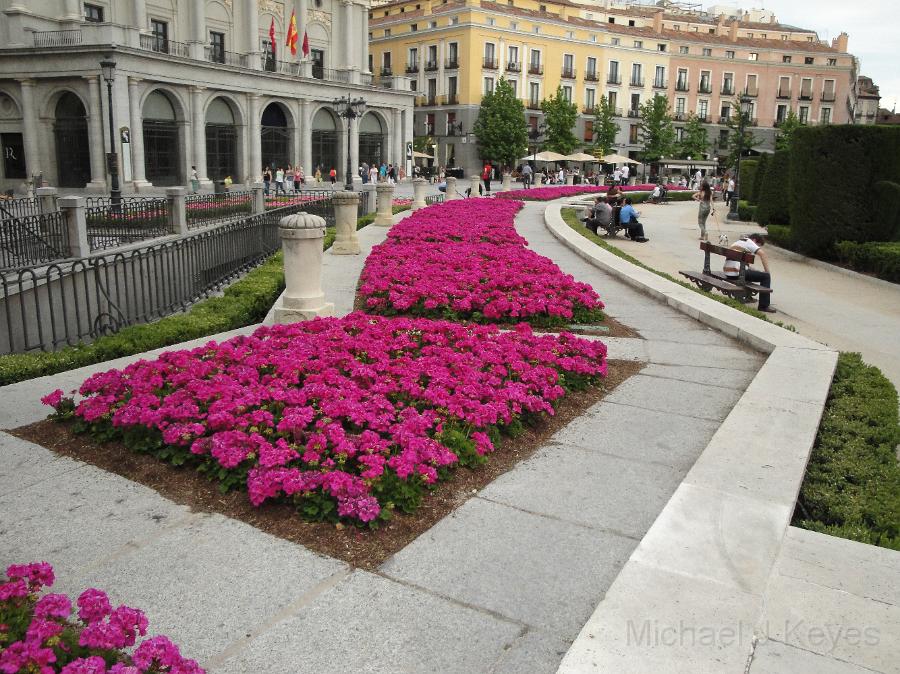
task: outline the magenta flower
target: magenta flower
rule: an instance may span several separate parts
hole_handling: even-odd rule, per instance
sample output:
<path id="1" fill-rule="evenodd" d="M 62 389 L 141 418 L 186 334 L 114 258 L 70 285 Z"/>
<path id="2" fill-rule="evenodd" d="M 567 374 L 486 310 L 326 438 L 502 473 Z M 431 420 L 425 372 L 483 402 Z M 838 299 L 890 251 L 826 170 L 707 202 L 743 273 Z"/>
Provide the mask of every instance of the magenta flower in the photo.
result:
<path id="1" fill-rule="evenodd" d="M 72 611 L 72 607 L 71 600 L 65 594 L 47 594 L 39 599 L 35 605 L 34 610 L 35 617 L 40 618 L 58 618 L 63 619 L 69 617 Z"/>
<path id="2" fill-rule="evenodd" d="M 107 595 L 101 590 L 94 588 L 90 588 L 81 593 L 77 600 L 77 606 L 79 607 L 78 616 L 82 621 L 89 624 L 102 620 L 111 613 L 112 608 Z"/>

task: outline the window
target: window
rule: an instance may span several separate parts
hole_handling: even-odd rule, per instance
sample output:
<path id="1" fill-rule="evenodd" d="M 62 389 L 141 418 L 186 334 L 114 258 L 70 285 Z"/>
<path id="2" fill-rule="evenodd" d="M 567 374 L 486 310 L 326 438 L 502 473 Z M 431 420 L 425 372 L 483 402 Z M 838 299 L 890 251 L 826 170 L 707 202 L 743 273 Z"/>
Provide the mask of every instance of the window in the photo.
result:
<path id="1" fill-rule="evenodd" d="M 410 25 L 410 31 L 413 32 L 417 32 L 418 28 L 418 25 L 415 23 Z"/>
<path id="2" fill-rule="evenodd" d="M 611 38 L 611 45 L 615 46 L 619 46 L 620 44 L 620 38 L 616 37 L 612 37 L 614 38 Z"/>
<path id="3" fill-rule="evenodd" d="M 484 80 L 484 91 L 483 89 L 484 94 L 488 94 L 493 92 L 494 88 L 494 78 L 490 77 L 485 77 Z"/>
<path id="4" fill-rule="evenodd" d="M 828 58 L 827 61 L 827 65 L 830 66 L 836 66 L 837 64 L 837 59 L 835 58 Z"/>
<path id="5" fill-rule="evenodd" d="M 675 140 L 678 142 L 682 142 L 684 139 L 684 128 L 682 127 L 676 127 L 675 132 Z"/>
<path id="6" fill-rule="evenodd" d="M 615 24 L 615 18 L 613 17 L 608 17 L 608 23 L 613 24 Z"/>
<path id="7" fill-rule="evenodd" d="M 689 47 L 687 46 L 680 46 L 679 49 L 679 53 L 682 54 L 689 54 Z"/>
<path id="8" fill-rule="evenodd" d="M 732 95 L 735 93 L 734 88 L 734 74 L 725 72 L 723 76 L 722 90 L 721 93 L 723 95 Z"/>
<path id="9" fill-rule="evenodd" d="M 749 95 L 753 96 L 757 95 L 758 91 L 757 84 L 757 75 L 753 74 L 749 74 L 747 77 L 746 91 Z"/>
<path id="10" fill-rule="evenodd" d="M 697 113 L 698 117 L 702 120 L 707 120 L 709 112 L 709 101 L 704 99 L 699 101 L 698 102 L 698 106 Z"/>
<path id="11" fill-rule="evenodd" d="M 764 40 L 767 39 L 767 35 L 766 33 L 762 33 L 760 37 Z"/>
<path id="12" fill-rule="evenodd" d="M 390 37 L 391 35 L 391 29 L 389 28 L 385 28 L 384 31 L 384 37 Z"/>
<path id="13" fill-rule="evenodd" d="M 594 88 L 585 88 L 585 95 L 584 99 L 585 103 L 585 109 L 588 110 L 595 108 L 595 97 L 596 93 Z"/>
<path id="14" fill-rule="evenodd" d="M 617 92 L 613 91 L 609 91 L 608 96 L 609 106 L 615 111 L 616 106 L 617 102 Z M 615 114 L 620 114 L 617 110 Z"/>
<path id="15" fill-rule="evenodd" d="M 518 97 L 517 80 L 515 79 L 510 79 L 507 81 L 511 88 L 513 93 L 514 97 Z"/>
<path id="16" fill-rule="evenodd" d="M 629 144 L 637 144 L 639 141 L 639 125 L 631 124 L 629 130 Z"/>
<path id="17" fill-rule="evenodd" d="M 829 124 L 831 121 L 831 108 L 822 107 L 820 111 L 820 124 Z"/>
<path id="18" fill-rule="evenodd" d="M 597 35 L 595 34 L 591 34 L 590 36 L 590 40 L 592 43 L 596 43 L 597 41 Z"/>
<path id="19" fill-rule="evenodd" d="M 779 82 L 777 96 L 780 98 L 791 98 L 791 77 L 779 77 Z"/>
<path id="20" fill-rule="evenodd" d="M 707 57 L 712 56 L 712 49 L 710 48 L 703 48 L 702 53 L 703 56 Z"/>
<path id="21" fill-rule="evenodd" d="M 538 34 L 540 33 L 540 26 L 536 25 L 534 26 L 533 27 L 533 33 Z"/>
<path id="22" fill-rule="evenodd" d="M 104 11 L 103 7 L 88 4 L 84 4 L 84 20 L 88 22 L 104 22 Z"/>
<path id="23" fill-rule="evenodd" d="M 776 109 L 776 118 L 775 120 L 776 124 L 780 124 L 784 122 L 787 116 L 788 106 L 783 104 L 779 104 Z"/>
<path id="24" fill-rule="evenodd" d="M 659 88 L 663 88 L 666 86 L 665 67 L 657 65 L 655 68 L 654 83 L 654 87 Z"/>
<path id="25" fill-rule="evenodd" d="M 513 30 L 517 30 L 518 26 L 517 22 L 513 21 L 511 21 L 509 25 L 510 29 Z"/>
<path id="26" fill-rule="evenodd" d="M 792 57 L 789 55 L 783 55 L 783 63 L 790 64 L 792 61 Z"/>
<path id="27" fill-rule="evenodd" d="M 562 89 L 563 97 L 567 102 L 572 103 L 572 86 L 563 86 Z"/>
<path id="28" fill-rule="evenodd" d="M 672 26 L 675 31 L 679 31 L 681 30 L 681 26 L 679 24 L 675 24 Z"/>
<path id="29" fill-rule="evenodd" d="M 508 56 L 507 60 L 508 64 L 519 64 L 519 50 L 518 46 L 508 46 Z"/>
<path id="30" fill-rule="evenodd" d="M 576 39 L 575 38 L 574 32 L 571 31 L 567 31 L 566 35 L 567 39 L 572 40 Z"/>
<path id="31" fill-rule="evenodd" d="M 686 98 L 680 97 L 676 99 L 676 107 L 675 111 L 677 115 L 683 116 L 685 112 L 686 106 Z"/>
<path id="32" fill-rule="evenodd" d="M 596 69 L 597 59 L 594 57 L 588 57 L 587 62 L 586 72 L 585 76 L 588 78 L 596 79 Z"/>
<path id="33" fill-rule="evenodd" d="M 450 25 L 458 25 L 459 21 L 459 17 L 457 16 L 453 16 L 450 20 Z"/>
<path id="34" fill-rule="evenodd" d="M 721 110 L 720 115 L 723 120 L 728 120 L 731 116 L 731 103 L 724 102 L 721 106 Z"/>
<path id="35" fill-rule="evenodd" d="M 786 41 L 788 39 L 788 35 L 784 34 L 782 34 L 781 37 L 782 40 Z"/>
<path id="36" fill-rule="evenodd" d="M 635 48 L 642 49 L 643 47 L 643 42 L 639 40 L 635 40 L 633 43 L 633 47 Z"/>
<path id="37" fill-rule="evenodd" d="M 448 94 L 451 99 L 453 99 L 457 96 L 458 92 L 458 80 L 457 76 L 449 76 L 448 79 Z"/>
<path id="38" fill-rule="evenodd" d="M 632 63 L 631 84 L 633 86 L 637 86 L 642 87 L 644 84 L 642 74 L 642 65 L 638 63 Z"/>
<path id="39" fill-rule="evenodd" d="M 758 59 L 758 53 L 752 52 L 748 54 L 748 60 L 755 61 L 759 60 Z"/>
<path id="40" fill-rule="evenodd" d="M 494 26 L 496 23 L 495 19 L 491 17 L 487 18 L 487 25 L 490 26 Z"/>
<path id="41" fill-rule="evenodd" d="M 210 60 L 214 62 L 221 63 L 225 63 L 225 33 L 210 31 Z"/>
<path id="42" fill-rule="evenodd" d="M 804 60 L 805 65 L 813 65 L 814 63 L 814 57 L 805 57 Z"/>
<path id="43" fill-rule="evenodd" d="M 666 52 L 667 50 L 667 45 L 663 43 L 658 43 L 657 48 L 658 52 Z"/>
<path id="44" fill-rule="evenodd" d="M 632 94 L 630 98 L 630 109 L 629 115 L 634 116 L 638 116 L 639 114 L 641 103 L 640 94 Z"/>
<path id="45" fill-rule="evenodd" d="M 539 105 L 540 101 L 540 86 L 538 82 L 529 82 L 529 102 L 532 107 Z"/>
<path id="46" fill-rule="evenodd" d="M 677 74 L 676 86 L 676 90 L 681 91 L 688 91 L 689 87 L 688 82 L 688 69 L 679 68 Z"/>
<path id="47" fill-rule="evenodd" d="M 636 24 L 634 20 L 630 20 L 629 19 L 628 24 L 630 27 L 634 27 Z"/>
<path id="48" fill-rule="evenodd" d="M 593 131 L 593 120 L 586 120 L 584 128 L 583 141 L 589 143 L 593 141 L 594 132 Z"/>
<path id="49" fill-rule="evenodd" d="M 419 68 L 418 57 L 418 48 L 410 48 L 408 51 L 408 58 L 406 70 L 409 73 L 413 72 L 417 72 Z M 389 54 L 385 54 L 385 56 L 389 56 Z"/>
<path id="50" fill-rule="evenodd" d="M 700 75 L 699 92 L 702 93 L 711 93 L 710 71 L 701 71 Z"/>
<path id="51" fill-rule="evenodd" d="M 809 106 L 799 106 L 799 120 L 801 124 L 807 124 L 809 121 L 809 110 L 810 110 Z"/>
<path id="52" fill-rule="evenodd" d="M 168 23 L 154 19 L 151 19 L 150 24 L 151 24 L 152 44 L 152 50 L 157 52 L 168 53 Z"/>
<path id="53" fill-rule="evenodd" d="M 540 4 L 539 7 L 539 11 L 543 13 L 546 13 L 547 11 L 547 6 L 544 4 Z"/>
<path id="54" fill-rule="evenodd" d="M 725 57 L 728 59 L 734 59 L 735 57 L 735 52 L 731 50 L 726 50 L 725 53 Z"/>
<path id="55" fill-rule="evenodd" d="M 619 74 L 619 61 L 610 61 L 609 65 L 608 82 L 610 84 L 621 84 L 621 78 Z"/>
<path id="56" fill-rule="evenodd" d="M 812 86 L 813 82 L 812 78 L 803 78 L 801 81 L 801 85 L 800 96 L 801 100 L 812 100 Z"/>
<path id="57" fill-rule="evenodd" d="M 429 24 L 429 28 L 434 29 L 438 27 L 438 25 L 437 21 L 430 21 Z"/>

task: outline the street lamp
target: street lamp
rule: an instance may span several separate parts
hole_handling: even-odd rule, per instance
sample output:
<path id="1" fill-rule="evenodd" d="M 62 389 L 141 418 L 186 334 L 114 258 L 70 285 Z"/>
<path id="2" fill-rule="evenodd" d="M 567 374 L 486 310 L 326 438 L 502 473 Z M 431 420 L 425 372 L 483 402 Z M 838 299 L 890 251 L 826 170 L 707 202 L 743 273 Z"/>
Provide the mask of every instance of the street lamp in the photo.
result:
<path id="1" fill-rule="evenodd" d="M 740 97 L 740 110 L 738 130 L 739 135 L 738 144 L 738 151 L 735 172 L 735 190 L 732 199 L 731 208 L 727 216 L 727 220 L 740 220 L 739 215 L 738 204 L 740 197 L 740 170 L 741 156 L 743 151 L 745 127 L 749 120 L 749 116 L 752 100 L 748 95 L 745 94 Z"/>
<path id="2" fill-rule="evenodd" d="M 121 203 L 121 195 L 119 179 L 118 155 L 116 151 L 116 142 L 114 130 L 115 125 L 112 92 L 112 87 L 115 77 L 116 62 L 108 54 L 100 63 L 103 78 L 107 84 L 109 133 L 110 151 L 107 155 L 107 164 L 111 179 L 110 199 L 113 210 L 118 210 Z"/>
<path id="3" fill-rule="evenodd" d="M 347 158 L 346 165 L 345 188 L 348 191 L 353 191 L 353 186 L 350 145 L 351 129 L 352 120 L 358 118 L 363 114 L 366 103 L 363 98 L 351 99 L 349 92 L 347 96 L 334 99 L 334 106 L 338 111 L 338 115 L 347 120 Z"/>

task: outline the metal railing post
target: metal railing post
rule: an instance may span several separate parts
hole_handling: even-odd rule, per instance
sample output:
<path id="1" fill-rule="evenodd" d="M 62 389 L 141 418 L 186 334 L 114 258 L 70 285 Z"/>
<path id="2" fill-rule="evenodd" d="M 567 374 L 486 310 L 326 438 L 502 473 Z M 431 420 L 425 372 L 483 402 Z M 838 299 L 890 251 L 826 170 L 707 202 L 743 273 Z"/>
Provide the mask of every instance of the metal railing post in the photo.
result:
<path id="1" fill-rule="evenodd" d="M 85 198 L 69 196 L 58 198 L 58 205 L 66 220 L 69 249 L 69 257 L 78 258 L 89 256 L 91 252 L 87 234 L 87 227 L 85 207 Z"/>
<path id="2" fill-rule="evenodd" d="M 174 234 L 183 235 L 188 234 L 186 200 L 187 188 L 179 187 L 171 187 L 166 189 L 166 197 L 168 201 L 169 221 L 169 225 L 170 231 Z"/>

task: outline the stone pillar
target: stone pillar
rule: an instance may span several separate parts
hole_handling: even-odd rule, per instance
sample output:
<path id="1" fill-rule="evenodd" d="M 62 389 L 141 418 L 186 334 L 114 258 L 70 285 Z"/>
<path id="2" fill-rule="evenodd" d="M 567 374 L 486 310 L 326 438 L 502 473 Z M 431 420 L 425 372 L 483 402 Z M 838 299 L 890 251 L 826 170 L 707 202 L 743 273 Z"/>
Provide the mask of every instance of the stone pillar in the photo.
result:
<path id="1" fill-rule="evenodd" d="M 103 113 L 102 92 L 100 82 L 100 76 L 86 76 L 89 88 L 89 140 L 91 148 L 90 156 L 91 172 L 91 180 L 88 187 L 105 191 L 107 187 L 105 159 L 106 148 L 103 127 Z"/>
<path id="2" fill-rule="evenodd" d="M 388 227 L 392 226 L 393 222 L 392 202 L 393 200 L 394 186 L 386 182 L 376 184 L 377 200 L 377 210 L 376 217 L 374 221 L 374 225 Z"/>
<path id="3" fill-rule="evenodd" d="M 246 181 L 249 184 L 257 182 L 260 178 L 262 171 L 261 142 L 261 121 L 260 96 L 256 94 L 248 94 L 249 99 L 248 150 L 249 163 Z"/>
<path id="4" fill-rule="evenodd" d="M 406 163 L 405 146 L 404 140 L 402 112 L 398 109 L 392 110 L 392 128 L 393 132 L 390 145 L 389 153 L 394 156 L 395 165 L 402 166 L 408 170 Z"/>
<path id="5" fill-rule="evenodd" d="M 53 187 L 40 187 L 35 189 L 35 197 L 39 200 L 40 213 L 52 213 L 58 210 L 57 198 L 58 196 L 58 190 Z"/>
<path id="6" fill-rule="evenodd" d="M 174 234 L 183 235 L 188 233 L 186 209 L 186 196 L 187 190 L 183 187 L 171 187 L 166 189 L 166 197 L 168 201 L 170 231 Z"/>
<path id="7" fill-rule="evenodd" d="M 481 180 L 480 175 L 476 174 L 471 176 L 470 175 L 471 191 L 471 197 L 479 196 L 479 188 L 481 184 Z"/>
<path id="8" fill-rule="evenodd" d="M 251 196 L 252 212 L 255 215 L 261 214 L 265 212 L 265 201 L 264 186 L 262 182 L 255 182 L 251 184 L 252 198 Z"/>
<path id="9" fill-rule="evenodd" d="M 38 112 L 35 108 L 34 97 L 34 80 L 27 79 L 20 81 L 21 92 L 23 127 L 23 141 L 26 163 L 27 176 L 38 175 L 42 172 L 41 161 L 40 138 L 37 124 Z"/>
<path id="10" fill-rule="evenodd" d="M 202 101 L 204 87 L 191 87 L 193 157 L 192 164 L 196 167 L 201 187 L 211 188 L 212 184 L 207 175 L 206 139 L 205 134 L 205 118 Z"/>
<path id="11" fill-rule="evenodd" d="M 446 182 L 445 201 L 454 200 L 459 198 L 457 191 L 457 179 L 452 176 L 446 176 Z"/>
<path id="12" fill-rule="evenodd" d="M 140 32 L 147 32 L 148 20 L 146 6 L 146 0 L 133 0 L 133 16 L 134 26 L 137 27 Z"/>
<path id="13" fill-rule="evenodd" d="M 321 217 L 301 212 L 297 214 L 287 216 L 280 221 L 279 228 L 284 253 L 285 291 L 274 308 L 274 323 L 283 324 L 306 320 L 319 316 L 331 316 L 335 305 L 326 302 L 321 286 L 323 247 L 323 241 L 325 234 L 325 220 Z"/>
<path id="14" fill-rule="evenodd" d="M 335 192 L 332 198 L 335 210 L 336 238 L 330 250 L 334 255 L 356 255 L 361 252 L 356 230 L 358 207 L 360 195 L 356 192 L 344 191 Z"/>
<path id="15" fill-rule="evenodd" d="M 197 60 L 205 60 L 206 56 L 205 51 L 205 47 L 207 42 L 206 27 L 206 1 L 196 1 L 189 3 L 191 10 L 191 45 L 189 46 L 191 57 Z"/>
<path id="16" fill-rule="evenodd" d="M 414 135 L 414 112 L 412 107 L 404 109 L 404 118 L 403 131 L 400 138 L 400 161 L 404 164 L 408 176 L 412 173 L 412 159 L 407 161 L 405 151 L 405 139 L 408 138 L 411 142 Z"/>
<path id="17" fill-rule="evenodd" d="M 511 190 L 511 174 L 507 172 L 502 174 L 502 178 L 501 191 L 507 192 Z"/>
<path id="18" fill-rule="evenodd" d="M 411 205 L 411 210 L 414 211 L 427 206 L 425 199 L 425 193 L 427 182 L 424 178 L 416 178 L 413 180 L 414 194 L 414 199 Z"/>
<path id="19" fill-rule="evenodd" d="M 360 187 L 360 192 L 366 194 L 366 214 L 377 213 L 377 198 L 376 185 L 373 183 L 368 183 Z"/>
<path id="20" fill-rule="evenodd" d="M 300 163 L 304 170 L 304 174 L 307 176 L 314 174 L 314 168 L 311 164 L 311 145 L 312 123 L 310 112 L 310 101 L 306 99 L 301 99 L 300 104 L 301 108 L 301 121 L 300 136 L 301 140 L 300 147 Z"/>
<path id="21" fill-rule="evenodd" d="M 136 192 L 143 187 L 149 187 L 150 183 L 146 180 L 143 138 L 142 112 L 140 103 L 139 86 L 140 78 L 129 77 L 128 82 L 130 125 L 131 154 L 133 186 Z"/>
<path id="22" fill-rule="evenodd" d="M 353 16 L 352 11 L 353 7 L 352 0 L 341 0 L 342 8 L 342 14 L 343 32 L 342 30 L 343 46 L 342 51 L 344 55 L 344 68 L 349 69 L 355 66 L 355 56 L 356 48 L 352 30 L 353 24 Z"/>
<path id="23" fill-rule="evenodd" d="M 260 37 L 259 32 L 259 19 L 258 0 L 244 0 L 244 10 L 247 22 L 246 26 L 248 47 L 247 51 L 248 65 L 250 69 L 262 70 Z"/>
<path id="24" fill-rule="evenodd" d="M 69 244 L 69 256 L 77 258 L 90 256 L 90 247 L 87 234 L 85 207 L 85 199 L 81 197 L 71 197 L 62 197 L 58 199 L 59 208 L 66 218 Z"/>
<path id="25" fill-rule="evenodd" d="M 80 24 L 83 18 L 81 3 L 79 0 L 65 0 L 65 13 L 61 20 L 66 23 Z"/>
<path id="26" fill-rule="evenodd" d="M 359 159 L 359 118 L 350 119 L 350 137 L 349 141 L 350 145 L 349 152 L 350 152 L 351 176 L 352 182 L 361 184 L 361 177 L 358 173 L 358 169 L 360 164 Z"/>
<path id="27" fill-rule="evenodd" d="M 568 185 L 573 185 L 574 183 L 574 175 L 570 173 L 565 175 L 565 184 Z"/>

